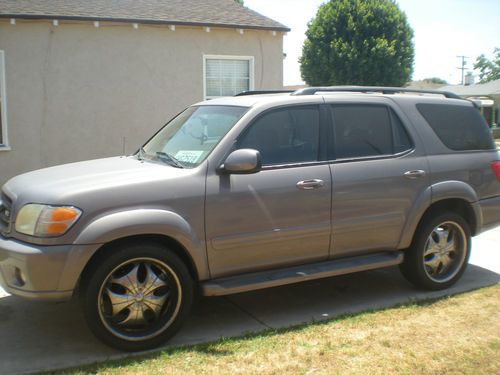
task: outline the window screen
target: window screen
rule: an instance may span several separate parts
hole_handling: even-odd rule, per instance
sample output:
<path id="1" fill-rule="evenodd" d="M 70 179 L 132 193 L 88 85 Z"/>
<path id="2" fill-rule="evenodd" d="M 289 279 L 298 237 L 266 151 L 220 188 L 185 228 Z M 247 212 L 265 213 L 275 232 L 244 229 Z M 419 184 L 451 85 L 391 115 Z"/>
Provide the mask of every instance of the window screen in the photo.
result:
<path id="1" fill-rule="evenodd" d="M 265 114 L 254 122 L 238 144 L 239 148 L 250 148 L 258 150 L 261 154 L 264 165 L 283 164 L 312 161 L 318 160 L 319 137 L 319 109 L 315 106 L 308 106 L 306 107 L 300 107 L 281 109 Z"/>
<path id="2" fill-rule="evenodd" d="M 244 91 L 250 90 L 250 71 L 251 67 L 250 60 L 246 59 L 213 59 L 207 58 L 205 61 L 205 68 L 206 90 L 205 95 L 207 98 L 211 98 L 223 96 L 232 96 Z"/>
<path id="3" fill-rule="evenodd" d="M 494 149 L 495 145 L 489 129 L 484 119 L 476 109 L 470 106 L 464 106 L 445 104 L 437 104 L 421 103 L 417 105 L 417 109 L 429 124 L 441 141 L 449 148 L 453 150 L 475 150 Z"/>
<path id="4" fill-rule="evenodd" d="M 383 155 L 393 154 L 393 133 L 391 125 L 390 114 L 387 108 L 383 106 L 344 105 L 334 105 L 333 110 L 335 133 L 335 152 L 336 158 L 344 158 Z"/>

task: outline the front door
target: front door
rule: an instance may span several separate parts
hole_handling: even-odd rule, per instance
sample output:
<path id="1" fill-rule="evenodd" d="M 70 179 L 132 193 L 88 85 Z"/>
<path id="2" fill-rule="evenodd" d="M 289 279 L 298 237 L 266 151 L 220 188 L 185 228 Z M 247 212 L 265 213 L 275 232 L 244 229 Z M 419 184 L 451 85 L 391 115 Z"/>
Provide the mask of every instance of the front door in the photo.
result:
<path id="1" fill-rule="evenodd" d="M 331 178 L 329 166 L 319 162 L 321 130 L 318 106 L 283 107 L 263 114 L 251 124 L 237 142 L 237 148 L 250 148 L 260 150 L 263 161 L 263 170 L 255 174 L 243 175 L 220 175 L 214 172 L 207 176 L 206 214 L 206 231 L 208 258 L 212 277 L 216 277 L 326 259 L 329 252 L 331 224 L 330 219 L 331 191 Z"/>

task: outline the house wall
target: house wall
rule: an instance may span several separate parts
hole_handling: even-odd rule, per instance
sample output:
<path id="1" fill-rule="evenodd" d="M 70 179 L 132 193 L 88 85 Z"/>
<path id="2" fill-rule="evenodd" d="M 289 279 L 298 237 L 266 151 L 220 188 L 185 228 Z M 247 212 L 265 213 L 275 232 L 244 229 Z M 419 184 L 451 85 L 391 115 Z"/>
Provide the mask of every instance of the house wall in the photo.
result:
<path id="1" fill-rule="evenodd" d="M 6 86 L 10 151 L 0 151 L 0 185 L 14 175 L 31 170 L 63 163 L 122 154 L 133 152 L 170 118 L 187 106 L 203 99 L 203 54 L 254 56 L 254 89 L 277 89 L 282 87 L 282 34 L 259 30 L 246 30 L 242 36 L 234 29 L 212 29 L 208 33 L 202 28 L 177 27 L 173 32 L 166 26 L 151 26 L 141 25 L 135 30 L 131 24 L 102 23 L 97 29 L 91 22 L 60 22 L 57 27 L 48 21 L 18 21 L 13 26 L 6 20 L 0 20 L 0 49 L 5 52 Z"/>

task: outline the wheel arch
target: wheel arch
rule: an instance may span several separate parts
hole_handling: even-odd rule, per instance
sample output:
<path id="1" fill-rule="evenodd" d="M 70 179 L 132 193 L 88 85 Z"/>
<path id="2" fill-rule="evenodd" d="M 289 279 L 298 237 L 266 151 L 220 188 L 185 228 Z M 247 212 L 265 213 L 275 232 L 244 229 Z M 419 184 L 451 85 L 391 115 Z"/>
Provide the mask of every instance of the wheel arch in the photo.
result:
<path id="1" fill-rule="evenodd" d="M 435 201 L 431 203 L 424 209 L 422 209 L 421 213 L 406 225 L 399 247 L 401 249 L 408 248 L 411 244 L 415 235 L 419 227 L 425 220 L 428 216 L 436 215 L 438 212 L 451 211 L 456 213 L 463 217 L 470 227 L 471 233 L 473 236 L 479 233 L 480 231 L 482 220 L 481 212 L 480 208 L 476 202 L 470 202 L 462 197 L 457 197 L 453 198 L 447 198 Z"/>
<path id="2" fill-rule="evenodd" d="M 419 221 L 419 225 L 429 216 L 435 215 L 440 212 L 447 211 L 451 211 L 456 213 L 465 219 L 469 226 L 472 235 L 475 235 L 478 231 L 478 216 L 480 213 L 475 209 L 474 204 L 465 200 L 461 198 L 448 198 L 432 203 L 426 210 L 422 216 Z"/>
<path id="3" fill-rule="evenodd" d="M 196 266 L 195 262 L 185 247 L 178 241 L 170 236 L 158 234 L 142 234 L 138 235 L 132 235 L 116 239 L 104 244 L 95 251 L 85 265 L 81 273 L 74 291 L 74 295 L 78 295 L 82 290 L 82 282 L 84 282 L 93 268 L 102 258 L 107 256 L 108 254 L 121 246 L 133 244 L 148 243 L 154 243 L 165 247 L 174 252 L 185 264 L 194 282 L 197 283 L 200 279 L 200 275 Z"/>

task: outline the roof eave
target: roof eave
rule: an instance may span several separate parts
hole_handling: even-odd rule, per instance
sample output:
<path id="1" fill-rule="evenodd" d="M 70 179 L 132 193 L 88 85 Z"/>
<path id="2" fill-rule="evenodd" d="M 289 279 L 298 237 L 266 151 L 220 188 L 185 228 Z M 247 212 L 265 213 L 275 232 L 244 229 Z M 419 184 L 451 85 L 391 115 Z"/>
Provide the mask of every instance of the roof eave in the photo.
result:
<path id="1" fill-rule="evenodd" d="M 263 30 L 285 32 L 291 31 L 289 27 L 251 25 L 239 24 L 212 23 L 210 22 L 192 22 L 169 20 L 161 20 L 121 18 L 97 17 L 72 16 L 50 15 L 17 14 L 0 14 L 0 18 L 9 18 L 35 20 L 55 20 L 90 21 L 129 23 L 135 23 L 157 25 L 195 26 L 199 26 L 242 29 Z"/>

